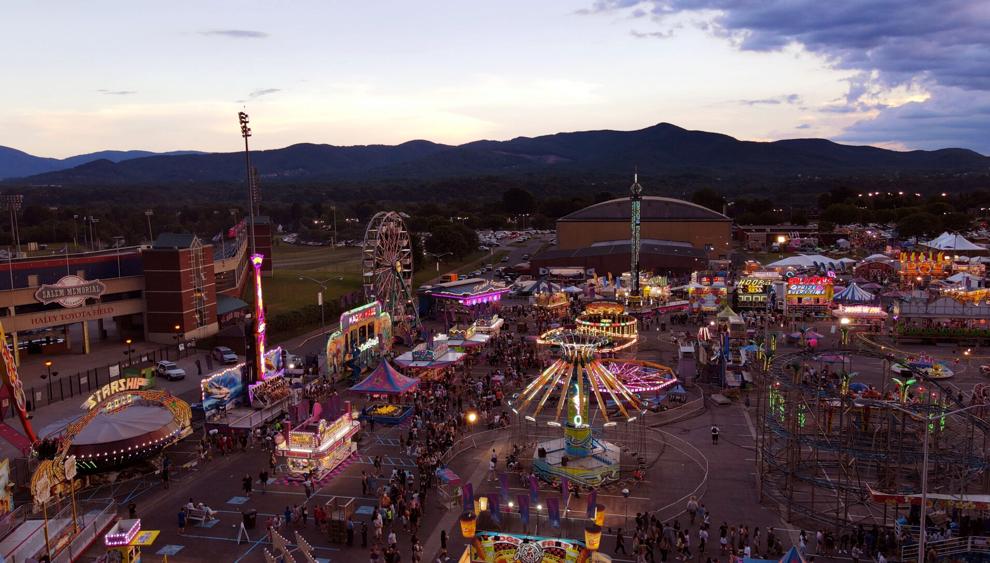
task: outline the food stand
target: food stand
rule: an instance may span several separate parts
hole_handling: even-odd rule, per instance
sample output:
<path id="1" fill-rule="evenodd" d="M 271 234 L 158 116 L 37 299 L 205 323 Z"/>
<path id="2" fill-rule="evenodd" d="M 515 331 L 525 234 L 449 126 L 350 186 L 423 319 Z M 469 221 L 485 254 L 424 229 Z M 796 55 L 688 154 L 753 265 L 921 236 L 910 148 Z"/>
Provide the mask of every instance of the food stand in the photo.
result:
<path id="1" fill-rule="evenodd" d="M 117 521 L 104 536 L 104 545 L 107 549 L 108 560 L 123 563 L 141 563 L 141 548 L 151 546 L 160 534 L 159 530 L 141 530 L 141 519 L 125 519 Z"/>
<path id="2" fill-rule="evenodd" d="M 350 402 L 345 402 L 344 411 L 339 417 L 332 421 L 321 417 L 321 407 L 317 403 L 312 417 L 289 431 L 287 440 L 282 441 L 276 445 L 276 454 L 284 459 L 289 472 L 297 476 L 311 476 L 317 479 L 321 478 L 334 469 L 356 451 L 357 447 L 352 438 L 360 431 L 360 422 L 352 417 Z"/>

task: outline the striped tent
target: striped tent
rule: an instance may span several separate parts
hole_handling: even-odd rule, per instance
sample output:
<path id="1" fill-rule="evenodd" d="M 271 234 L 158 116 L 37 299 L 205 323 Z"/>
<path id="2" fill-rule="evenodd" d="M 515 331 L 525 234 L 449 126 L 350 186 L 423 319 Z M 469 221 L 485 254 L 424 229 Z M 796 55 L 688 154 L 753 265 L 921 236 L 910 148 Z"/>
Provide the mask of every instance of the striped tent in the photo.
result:
<path id="1" fill-rule="evenodd" d="M 875 295 L 863 289 L 853 281 L 844 289 L 833 296 L 833 301 L 837 303 L 842 303 L 846 304 L 853 303 L 867 303 L 875 301 Z"/>

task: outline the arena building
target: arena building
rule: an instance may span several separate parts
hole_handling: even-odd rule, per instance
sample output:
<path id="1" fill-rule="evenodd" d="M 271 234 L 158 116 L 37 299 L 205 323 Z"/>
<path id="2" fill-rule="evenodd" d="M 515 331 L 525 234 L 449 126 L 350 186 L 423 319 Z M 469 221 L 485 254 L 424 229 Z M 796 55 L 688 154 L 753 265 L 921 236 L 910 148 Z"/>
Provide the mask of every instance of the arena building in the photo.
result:
<path id="1" fill-rule="evenodd" d="M 109 323 L 113 323 L 117 335 L 167 344 L 212 336 L 226 323 L 236 322 L 249 307 L 240 297 L 251 275 L 249 238 L 246 222 L 243 222 L 208 241 L 191 234 L 161 233 L 151 245 L 124 247 L 74 254 L 57 254 L 12 258 L 0 263 L 0 320 L 9 336 L 16 364 L 24 353 L 89 353 L 92 338 L 107 338 Z M 271 272 L 271 222 L 259 216 L 255 221 L 256 251 L 264 255 L 263 271 Z"/>
<path id="2" fill-rule="evenodd" d="M 708 260 L 728 259 L 730 252 L 732 221 L 729 217 L 691 202 L 658 196 L 642 196 L 640 207 L 640 264 L 642 269 L 657 272 L 688 272 L 703 269 Z M 531 268 L 535 274 L 542 268 L 569 266 L 573 267 L 594 268 L 599 275 L 610 273 L 615 277 L 630 270 L 632 201 L 629 196 L 603 202 L 581 209 L 557 220 L 557 247 L 531 258 Z"/>

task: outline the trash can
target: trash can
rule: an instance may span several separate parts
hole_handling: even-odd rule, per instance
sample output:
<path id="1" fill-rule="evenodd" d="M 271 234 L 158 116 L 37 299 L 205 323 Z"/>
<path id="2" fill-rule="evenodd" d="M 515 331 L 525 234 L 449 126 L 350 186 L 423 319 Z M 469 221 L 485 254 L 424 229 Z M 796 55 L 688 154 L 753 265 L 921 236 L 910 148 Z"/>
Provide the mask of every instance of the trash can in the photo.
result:
<path id="1" fill-rule="evenodd" d="M 243 521 L 245 528 L 251 530 L 255 529 L 257 520 L 257 516 L 258 512 L 257 509 L 252 509 L 242 513 L 243 517 Z"/>

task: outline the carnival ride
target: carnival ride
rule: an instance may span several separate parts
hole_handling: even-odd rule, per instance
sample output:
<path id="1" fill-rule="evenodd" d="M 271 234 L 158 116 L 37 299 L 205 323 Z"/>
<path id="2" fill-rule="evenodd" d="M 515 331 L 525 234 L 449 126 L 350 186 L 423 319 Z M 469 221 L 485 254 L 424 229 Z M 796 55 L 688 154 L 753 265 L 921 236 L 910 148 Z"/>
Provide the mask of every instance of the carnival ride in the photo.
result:
<path id="1" fill-rule="evenodd" d="M 776 356 L 771 364 L 760 406 L 761 425 L 758 440 L 761 497 L 778 503 L 788 521 L 813 521 L 835 527 L 892 523 L 899 515 L 879 500 L 885 495 L 910 495 L 922 490 L 921 476 L 926 434 L 930 463 L 938 470 L 928 473 L 928 492 L 964 495 L 987 476 L 988 460 L 985 445 L 990 425 L 977 414 L 969 411 L 947 416 L 962 406 L 954 390 L 916 369 L 908 377 L 888 378 L 889 366 L 897 360 L 884 354 L 862 351 L 844 353 L 859 365 L 884 366 L 869 374 L 838 371 L 828 383 L 808 374 L 807 366 L 817 361 L 814 353 L 806 352 Z"/>
<path id="2" fill-rule="evenodd" d="M 597 337 L 599 342 L 597 352 L 606 353 L 617 352 L 633 345 L 638 341 L 638 320 L 633 316 L 625 312 L 625 308 L 622 304 L 610 301 L 596 301 L 588 304 L 583 311 L 575 320 L 577 332 L 593 337 Z M 536 342 L 540 344 L 558 345 L 562 339 L 566 339 L 572 331 L 559 328 L 542 333 Z"/>
<path id="3" fill-rule="evenodd" d="M 591 424 L 600 415 L 603 429 L 614 426 L 620 421 L 632 422 L 645 413 L 645 403 L 598 360 L 595 355 L 604 343 L 604 339 L 595 335 L 572 331 L 554 333 L 552 338 L 562 351 L 562 356 L 509 402 L 513 412 L 526 421 L 536 422 L 548 402 L 552 409 L 543 418 L 549 426 L 564 428 L 564 437 L 538 442 L 532 465 L 536 474 L 547 481 L 562 477 L 585 485 L 596 486 L 618 478 L 622 452 L 616 444 L 595 438 Z M 594 419 L 590 408 L 592 396 L 598 408 Z"/>
<path id="4" fill-rule="evenodd" d="M 673 371 L 670 367 L 651 362 L 638 360 L 600 360 L 601 364 L 624 386 L 631 392 L 643 398 L 648 394 L 659 394 L 677 385 L 677 378 Z M 607 392 L 606 388 L 601 388 L 600 392 Z"/>
<path id="5" fill-rule="evenodd" d="M 421 327 L 417 309 L 414 303 L 412 291 L 413 261 L 410 235 L 400 214 L 393 211 L 383 211 L 374 215 L 367 226 L 362 251 L 363 286 L 365 297 L 370 301 L 380 301 L 385 312 L 389 313 L 398 333 L 411 341 Z"/>

